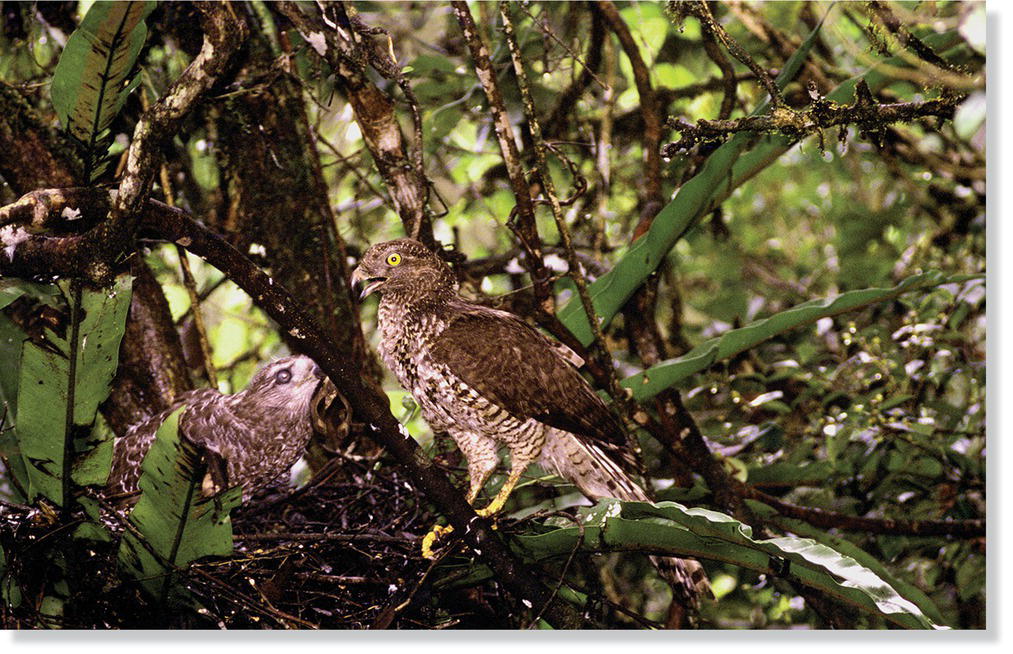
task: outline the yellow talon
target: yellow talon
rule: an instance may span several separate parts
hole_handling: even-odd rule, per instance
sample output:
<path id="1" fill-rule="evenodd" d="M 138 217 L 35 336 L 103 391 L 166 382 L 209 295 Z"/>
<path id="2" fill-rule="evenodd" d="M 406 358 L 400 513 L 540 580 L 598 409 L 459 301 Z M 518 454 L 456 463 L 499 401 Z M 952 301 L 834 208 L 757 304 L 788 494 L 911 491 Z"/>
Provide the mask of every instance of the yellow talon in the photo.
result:
<path id="1" fill-rule="evenodd" d="M 439 525 L 435 525 L 426 535 L 422 541 L 422 556 L 426 559 L 431 560 L 435 558 L 435 554 L 432 547 L 445 535 L 450 533 L 454 530 L 452 525 L 443 526 Z"/>

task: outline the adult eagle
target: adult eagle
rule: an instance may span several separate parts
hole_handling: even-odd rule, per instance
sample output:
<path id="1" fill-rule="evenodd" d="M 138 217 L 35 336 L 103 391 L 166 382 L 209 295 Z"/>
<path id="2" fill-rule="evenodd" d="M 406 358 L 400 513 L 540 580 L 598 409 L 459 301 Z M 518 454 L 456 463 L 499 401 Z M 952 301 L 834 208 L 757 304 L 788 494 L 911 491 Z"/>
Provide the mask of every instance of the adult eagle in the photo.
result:
<path id="1" fill-rule="evenodd" d="M 499 463 L 498 448 L 504 444 L 510 452 L 511 465 L 507 480 L 491 503 L 477 512 L 485 517 L 500 510 L 525 470 L 536 461 L 573 483 L 590 499 L 610 497 L 622 500 L 651 501 L 647 493 L 615 461 L 628 457 L 622 425 L 570 362 L 580 358 L 560 344 L 553 342 L 515 315 L 469 302 L 458 294 L 456 278 L 447 265 L 421 243 L 412 239 L 400 239 L 372 245 L 363 255 L 351 281 L 363 286 L 360 299 L 378 291 L 381 296 L 378 312 L 379 353 L 404 388 L 412 394 L 433 430 L 447 432 L 466 456 L 470 481 L 467 499 L 472 504 Z M 696 605 L 699 593 L 709 588 L 706 576 L 698 561 L 669 558 L 653 560 L 683 604 Z M 422 550 L 430 556 L 433 542 L 450 528 L 437 528 L 426 537 Z"/>

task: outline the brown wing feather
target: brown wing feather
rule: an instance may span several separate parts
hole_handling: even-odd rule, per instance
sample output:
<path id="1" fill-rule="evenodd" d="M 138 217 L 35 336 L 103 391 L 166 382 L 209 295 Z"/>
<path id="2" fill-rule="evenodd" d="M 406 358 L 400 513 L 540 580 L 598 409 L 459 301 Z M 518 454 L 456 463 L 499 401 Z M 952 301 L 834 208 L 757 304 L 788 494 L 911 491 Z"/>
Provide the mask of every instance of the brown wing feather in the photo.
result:
<path id="1" fill-rule="evenodd" d="M 511 314 L 473 305 L 465 305 L 465 310 L 457 314 L 433 342 L 430 352 L 433 362 L 446 365 L 467 384 L 503 409 L 520 418 L 532 418 L 602 444 L 612 451 L 626 447 L 626 439 L 620 423 L 586 381 L 563 357 L 548 339 L 531 326 Z"/>

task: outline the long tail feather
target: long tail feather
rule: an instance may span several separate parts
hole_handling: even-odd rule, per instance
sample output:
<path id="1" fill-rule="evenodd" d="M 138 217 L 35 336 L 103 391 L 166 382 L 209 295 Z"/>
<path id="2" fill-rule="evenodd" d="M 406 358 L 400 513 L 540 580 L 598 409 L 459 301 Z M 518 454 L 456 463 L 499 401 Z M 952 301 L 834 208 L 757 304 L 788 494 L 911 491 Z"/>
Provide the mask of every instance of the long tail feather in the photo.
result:
<path id="1" fill-rule="evenodd" d="M 542 451 L 541 462 L 576 485 L 584 495 L 594 500 L 608 497 L 626 501 L 652 501 L 647 492 L 630 477 L 596 445 L 587 443 L 567 432 L 552 430 Z M 650 560 L 663 578 L 672 588 L 674 597 L 681 605 L 693 610 L 699 607 L 700 596 L 708 597 L 712 595 L 708 578 L 701 564 L 695 560 L 672 557 L 651 556 Z"/>

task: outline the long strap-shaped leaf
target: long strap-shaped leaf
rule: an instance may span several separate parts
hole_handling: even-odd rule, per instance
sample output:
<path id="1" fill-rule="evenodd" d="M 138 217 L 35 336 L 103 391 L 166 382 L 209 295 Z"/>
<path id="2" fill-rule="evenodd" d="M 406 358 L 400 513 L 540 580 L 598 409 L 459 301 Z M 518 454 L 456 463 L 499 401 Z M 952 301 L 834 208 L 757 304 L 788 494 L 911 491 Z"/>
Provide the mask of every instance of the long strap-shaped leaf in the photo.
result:
<path id="1" fill-rule="evenodd" d="M 758 138 L 756 134 L 738 133 L 712 153 L 699 173 L 683 185 L 674 199 L 655 217 L 647 234 L 635 242 L 612 269 L 589 286 L 588 290 L 599 321 L 605 326 L 661 262 L 675 244 L 699 218 L 711 211 L 738 187 L 786 152 L 797 140 L 778 136 L 763 136 L 747 154 L 745 149 Z M 561 322 L 585 345 L 592 341 L 592 333 L 579 298 L 572 298 L 558 313 Z M 863 78 L 874 92 L 892 81 L 874 67 L 865 73 L 843 83 L 827 96 L 831 100 L 844 103 L 853 99 L 856 85 Z M 781 89 L 794 77 L 815 41 L 820 26 L 818 24 L 786 64 L 776 81 Z M 926 42 L 934 48 L 947 47 L 961 38 L 953 32 L 926 37 Z M 883 62 L 892 66 L 906 66 L 901 58 L 893 58 Z M 763 113 L 765 105 L 752 113 Z"/>
<path id="2" fill-rule="evenodd" d="M 893 288 L 873 288 L 849 291 L 832 298 L 814 299 L 743 327 L 729 331 L 697 346 L 683 356 L 662 362 L 646 370 L 626 378 L 620 383 L 632 391 L 635 399 L 642 402 L 691 375 L 707 368 L 716 361 L 734 356 L 758 344 L 790 329 L 872 304 L 893 299 L 904 293 L 921 290 L 948 283 L 958 283 L 981 277 L 970 275 L 947 276 L 938 271 L 932 271 L 908 277 Z"/>
<path id="3" fill-rule="evenodd" d="M 936 624 L 946 624 L 942 614 L 930 597 L 917 587 L 889 571 L 885 565 L 853 543 L 843 537 L 831 535 L 802 521 L 779 516 L 774 509 L 755 501 L 747 500 L 752 509 L 771 523 L 783 530 L 805 538 L 811 538 L 828 546 L 841 554 L 852 557 L 862 565 L 870 569 L 902 595 L 916 604 L 925 615 Z"/>
<path id="4" fill-rule="evenodd" d="M 129 2 L 94 2 L 81 24 L 69 37 L 53 75 L 51 94 L 54 107 L 60 120 L 73 136 L 88 146 L 89 164 L 102 153 L 97 152 L 99 142 L 105 138 L 105 132 L 140 78 L 131 83 L 127 82 L 148 33 L 144 20 L 157 4 L 153 1 L 133 1 Z"/>
<path id="5" fill-rule="evenodd" d="M 139 485 L 142 495 L 128 516 L 138 534 L 128 531 L 122 539 L 118 555 L 121 565 L 134 576 L 151 595 L 163 603 L 168 599 L 179 601 L 186 597 L 185 592 L 174 582 L 176 570 L 199 558 L 216 555 L 223 556 L 232 553 L 232 533 L 230 511 L 241 503 L 241 486 L 233 487 L 212 498 L 202 497 L 201 488 L 207 466 L 205 457 L 193 442 L 178 433 L 178 421 L 185 407 L 172 413 L 160 427 L 155 440 L 143 461 Z"/>
<path id="6" fill-rule="evenodd" d="M 792 582 L 818 589 L 852 606 L 906 628 L 939 628 L 912 602 L 906 599 L 876 574 L 850 557 L 809 538 L 784 537 L 761 540 L 754 539 L 750 527 L 724 514 L 703 509 L 690 509 L 673 502 L 647 503 L 605 500 L 580 512 L 581 526 L 556 529 L 544 534 L 516 537 L 517 546 L 536 559 L 567 555 L 573 551 L 637 551 L 703 558 L 729 563 L 760 572 L 785 578 Z"/>
<path id="7" fill-rule="evenodd" d="M 130 302 L 132 277 L 122 274 L 109 289 L 84 289 L 79 282 L 60 282 L 70 306 L 71 320 L 64 336 L 48 330 L 45 347 L 25 340 L 21 353 L 16 420 L 17 439 L 28 473 L 30 499 L 41 495 L 61 506 L 67 506 L 72 483 L 101 483 L 101 478 L 74 478 L 76 460 L 99 443 L 89 440 L 98 405 L 108 396 L 111 381 L 117 368 L 119 347 Z"/>

